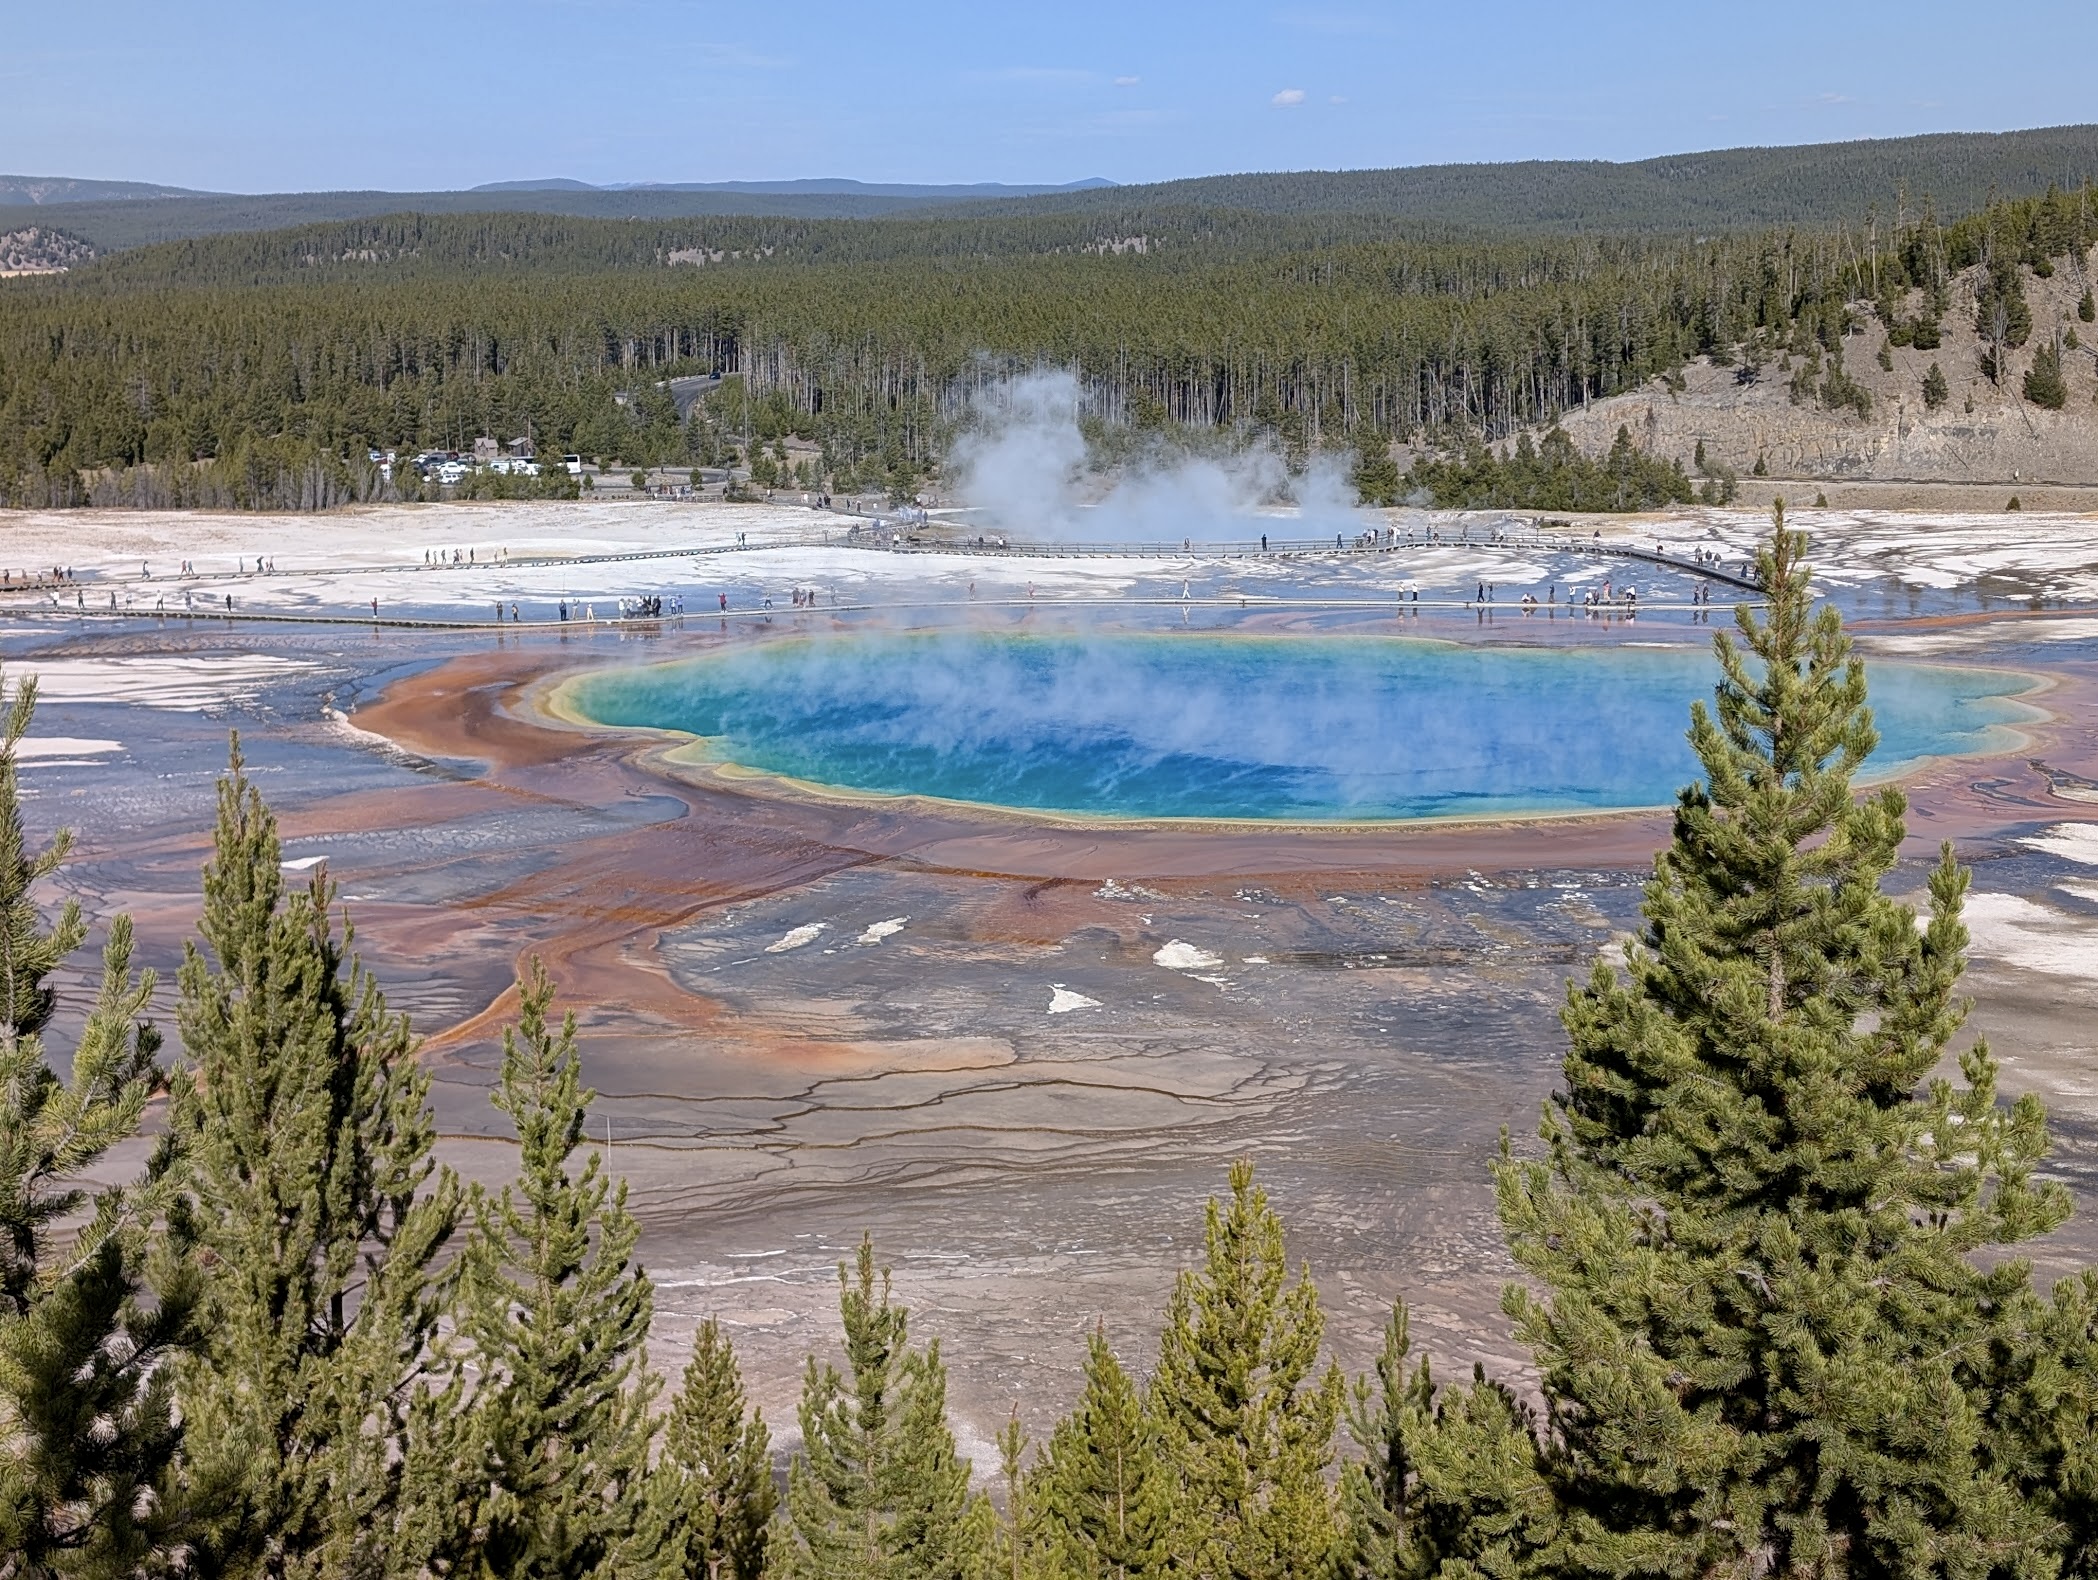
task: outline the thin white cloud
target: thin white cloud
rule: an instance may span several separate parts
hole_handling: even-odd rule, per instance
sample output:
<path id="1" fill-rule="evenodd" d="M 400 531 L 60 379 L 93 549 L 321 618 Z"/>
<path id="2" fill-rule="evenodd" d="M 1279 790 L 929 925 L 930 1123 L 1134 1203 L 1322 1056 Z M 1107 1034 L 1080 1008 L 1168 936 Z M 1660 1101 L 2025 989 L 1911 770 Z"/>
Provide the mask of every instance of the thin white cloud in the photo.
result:
<path id="1" fill-rule="evenodd" d="M 1286 88 L 1272 95 L 1271 105 L 1278 108 L 1292 108 L 1303 104 L 1306 98 L 1305 90 L 1298 88 Z"/>
<path id="2" fill-rule="evenodd" d="M 1113 78 L 1113 85 L 1120 87 L 1129 87 L 1137 85 L 1141 82 L 1141 77 L 1134 75 L 1124 75 Z"/>

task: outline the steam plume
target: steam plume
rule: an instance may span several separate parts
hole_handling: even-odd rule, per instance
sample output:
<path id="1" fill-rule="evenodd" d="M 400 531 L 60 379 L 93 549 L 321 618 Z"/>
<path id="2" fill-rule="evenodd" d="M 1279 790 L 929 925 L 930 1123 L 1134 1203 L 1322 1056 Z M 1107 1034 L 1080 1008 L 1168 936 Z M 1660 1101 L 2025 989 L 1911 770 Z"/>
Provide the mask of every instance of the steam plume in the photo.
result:
<path id="1" fill-rule="evenodd" d="M 979 403 L 976 424 L 956 443 L 951 462 L 963 499 L 982 510 L 989 524 L 1020 539 L 1101 542 L 1245 541 L 1277 529 L 1272 518 L 1285 501 L 1295 502 L 1295 517 L 1279 530 L 1294 538 L 1359 532 L 1366 522 L 1355 508 L 1343 461 L 1318 456 L 1302 475 L 1292 476 L 1272 448 L 1253 447 L 1223 459 L 1186 456 L 1140 463 L 1116 475 L 1097 498 L 1087 501 L 1086 443 L 1080 427 L 1081 386 L 1068 370 L 1043 370 L 1012 379 Z"/>

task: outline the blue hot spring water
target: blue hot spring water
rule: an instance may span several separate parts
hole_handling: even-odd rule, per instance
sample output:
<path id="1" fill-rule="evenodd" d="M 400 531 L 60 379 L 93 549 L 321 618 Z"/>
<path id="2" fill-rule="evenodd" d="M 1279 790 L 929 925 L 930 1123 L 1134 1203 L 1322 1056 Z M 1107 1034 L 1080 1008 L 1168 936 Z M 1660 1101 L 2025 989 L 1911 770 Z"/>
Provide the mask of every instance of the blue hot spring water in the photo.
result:
<path id="1" fill-rule="evenodd" d="M 1692 699 L 1709 696 L 1719 671 L 1708 649 L 1479 647 L 1413 639 L 1175 635 L 1022 636 L 978 634 L 784 639 L 733 647 L 686 661 L 581 676 L 569 696 L 581 714 L 607 725 L 672 729 L 702 738 L 711 757 L 758 771 L 860 792 L 906 794 L 1056 813 L 1126 818 L 1331 821 L 1554 812 L 1661 805 L 1700 772 L 1685 739 Z M 1880 662 L 1868 672 L 1882 745 L 1868 769 L 1882 775 L 1925 756 L 2001 747 L 2000 726 L 2029 714 L 2011 699 L 2027 682 L 1995 672 Z"/>

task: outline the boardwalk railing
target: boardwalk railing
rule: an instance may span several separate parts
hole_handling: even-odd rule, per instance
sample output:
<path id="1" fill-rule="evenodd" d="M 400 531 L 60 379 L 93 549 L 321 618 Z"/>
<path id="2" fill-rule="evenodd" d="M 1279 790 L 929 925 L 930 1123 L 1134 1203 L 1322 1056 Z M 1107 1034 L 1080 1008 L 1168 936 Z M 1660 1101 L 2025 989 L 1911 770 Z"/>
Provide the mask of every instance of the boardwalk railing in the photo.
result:
<path id="1" fill-rule="evenodd" d="M 1722 583 L 1754 594 L 1762 591 L 1749 563 L 1646 548 L 1635 542 L 1537 531 L 1503 531 L 1482 536 L 1425 531 L 1392 533 L 1380 530 L 1337 539 L 1269 536 L 1266 540 L 1080 541 L 1031 540 L 985 532 L 961 535 L 945 522 L 937 527 L 868 514 L 865 526 L 816 526 L 743 535 L 740 541 L 574 555 L 507 556 L 307 567 L 284 571 L 216 570 L 189 574 L 133 577 L 92 572 L 61 585 L 47 581 L 0 590 L 51 597 L 119 584 L 179 587 L 280 575 L 404 574 L 462 572 L 723 558 L 739 554 L 793 547 L 845 547 L 881 552 L 1039 559 L 1135 558 L 1149 559 L 1342 561 L 1442 549 L 1511 550 L 1631 560 Z"/>

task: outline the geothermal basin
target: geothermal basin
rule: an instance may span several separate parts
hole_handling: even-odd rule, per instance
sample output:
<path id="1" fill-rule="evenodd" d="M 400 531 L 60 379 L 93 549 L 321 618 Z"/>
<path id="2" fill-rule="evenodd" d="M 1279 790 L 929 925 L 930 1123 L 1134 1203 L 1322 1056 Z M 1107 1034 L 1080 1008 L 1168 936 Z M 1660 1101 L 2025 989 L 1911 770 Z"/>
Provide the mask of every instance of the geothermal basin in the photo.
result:
<path id="1" fill-rule="evenodd" d="M 1511 1277 L 1488 1172 L 1502 1137 L 1534 1150 L 1539 1105 L 1562 1081 L 1564 988 L 1631 934 L 1676 790 L 1697 777 L 1683 735 L 1730 592 L 1698 606 L 1692 572 L 1640 562 L 1637 620 L 1567 609 L 1660 540 L 1739 564 L 1768 519 L 1746 510 L 1579 524 L 1580 540 L 1488 542 L 1477 520 L 1386 551 L 990 554 L 935 536 L 913 553 L 855 547 L 846 520 L 786 507 L 579 502 L 398 506 L 309 517 L 60 511 L 0 519 L 20 562 L 78 566 L 85 600 L 0 592 L 0 661 L 43 688 L 22 780 L 32 832 L 80 830 L 53 894 L 80 898 L 94 932 L 60 998 L 84 1003 L 105 919 L 135 917 L 140 962 L 162 973 L 150 1013 L 170 1026 L 231 728 L 278 816 L 291 876 L 327 866 L 367 966 L 420 1038 L 445 1163 L 491 1186 L 515 1174 L 513 1130 L 489 1102 L 518 968 L 542 957 L 579 1020 L 594 1142 L 630 1189 L 656 1294 L 653 1362 L 674 1377 L 706 1316 L 733 1335 L 751 1395 L 787 1442 L 807 1354 L 836 1354 L 836 1265 L 870 1232 L 920 1335 L 941 1339 L 964 1446 L 982 1472 L 1014 1404 L 1038 1435 L 1068 1406 L 1099 1322 L 1131 1366 L 1146 1367 L 1175 1271 L 1201 1255 L 1202 1207 L 1234 1157 L 1253 1157 L 1326 1301 L 1328 1345 L 1351 1372 L 1376 1357 L 1394 1295 L 1410 1301 L 1415 1341 L 1449 1375 L 1530 1376 L 1498 1303 Z M 1889 891 L 1919 901 L 1944 840 L 1972 867 L 1969 1028 L 2005 1060 L 2004 1091 L 2043 1099 L 2079 1217 L 2031 1248 L 2044 1281 L 2098 1256 L 2098 574 L 2098 516 L 1901 517 L 1803 511 L 1823 589 L 1857 635 L 1883 740 L 1869 767 L 1908 792 L 1910 836 Z M 673 594 L 691 616 L 615 622 L 604 617 L 631 593 Z M 1558 618 L 1509 601 L 1558 586 Z"/>
<path id="2" fill-rule="evenodd" d="M 554 710 L 576 722 L 673 732 L 695 738 L 671 760 L 755 773 L 807 790 L 918 798 L 1064 817 L 1157 821 L 1346 823 L 1429 818 L 1543 815 L 1664 805 L 1699 772 L 1684 729 L 1693 701 L 1710 697 L 1720 671 L 1709 648 L 1692 644 L 1605 648 L 1475 645 L 1413 637 L 983 632 L 797 636 L 743 643 L 667 663 L 585 673 L 556 689 Z M 1887 778 L 1930 758 L 2005 750 L 2018 744 L 2011 725 L 2044 716 L 2016 698 L 2042 684 L 2028 675 L 1991 669 L 1880 662 L 1871 671 L 1871 697 L 1882 741 L 1871 768 Z"/>

